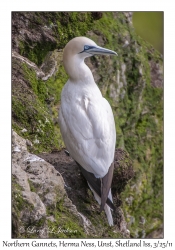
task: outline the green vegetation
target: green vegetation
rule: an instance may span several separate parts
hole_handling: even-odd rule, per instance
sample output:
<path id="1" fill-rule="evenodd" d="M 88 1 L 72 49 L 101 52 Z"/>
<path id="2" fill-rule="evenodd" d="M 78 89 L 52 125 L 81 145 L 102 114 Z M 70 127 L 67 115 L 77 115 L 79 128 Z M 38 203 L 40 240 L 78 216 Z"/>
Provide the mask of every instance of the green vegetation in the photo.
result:
<path id="1" fill-rule="evenodd" d="M 49 30 L 54 38 L 50 41 L 42 41 L 42 39 L 37 39 L 40 40 L 36 42 L 30 41 L 20 41 L 19 50 L 20 48 L 20 54 L 26 57 L 31 61 L 35 63 L 40 66 L 49 51 L 53 51 L 55 49 L 63 49 L 66 43 L 73 38 L 77 36 L 81 36 L 85 35 L 87 31 L 92 29 L 93 23 L 93 14 L 90 12 L 34 12 L 36 13 L 32 16 L 33 20 L 30 24 L 30 29 L 36 29 L 40 31 L 40 27 L 45 23 L 45 31 Z M 42 36 L 42 33 L 37 35 Z"/>
<path id="2" fill-rule="evenodd" d="M 132 237 L 141 237 L 154 229 L 162 224 L 163 212 L 163 137 L 162 133 L 163 127 L 163 89 L 161 88 L 152 86 L 151 79 L 151 69 L 150 64 L 152 60 L 162 65 L 162 59 L 160 54 L 138 36 L 132 26 L 128 25 L 123 13 L 103 13 L 103 17 L 94 24 L 93 29 L 94 32 L 91 38 L 98 41 L 98 37 L 95 33 L 97 29 L 105 42 L 104 47 L 110 48 L 118 53 L 118 57 L 112 57 L 112 61 L 113 67 L 108 63 L 108 59 L 98 57 L 99 65 L 98 70 L 100 77 L 99 85 L 104 95 L 109 101 L 112 106 L 115 117 L 117 134 L 117 147 L 121 147 L 128 151 L 131 157 L 135 162 L 134 166 L 136 173 L 135 177 L 122 194 L 123 207 Z M 111 92 L 111 85 L 115 83 L 115 88 L 120 88 L 121 82 L 113 82 L 118 77 L 122 83 L 121 91 L 118 95 Z M 126 202 L 128 197 L 132 197 L 134 201 L 130 205 Z M 145 224 L 141 224 L 140 220 L 143 216 L 145 220 Z M 124 65 L 126 69 L 123 77 L 122 72 Z M 129 46 L 123 47 L 127 39 Z M 105 73 L 111 71 L 110 76 Z M 124 80 L 126 76 L 127 87 Z"/>
<path id="3" fill-rule="evenodd" d="M 23 199 L 23 197 L 22 193 L 23 189 L 17 182 L 15 177 L 13 175 L 12 178 L 12 187 L 13 185 L 12 194 L 12 205 L 13 203 L 12 212 L 12 229 L 13 233 L 16 233 L 16 237 L 21 237 L 20 232 L 20 228 L 24 226 L 21 222 L 21 211 L 24 210 L 24 206 L 26 211 L 27 209 L 29 213 L 33 210 L 34 206 L 27 201 Z M 18 229 L 18 231 L 15 230 Z"/>
<path id="4" fill-rule="evenodd" d="M 50 220 L 48 220 L 49 236 L 51 238 L 85 238 L 87 237 L 84 232 L 84 231 L 80 225 L 80 223 L 75 215 L 68 210 L 64 204 L 64 202 L 65 201 L 61 200 L 55 204 L 57 205 L 55 206 L 48 206 L 47 209 L 47 214 L 48 216 L 52 216 L 54 217 L 54 221 Z"/>
<path id="5" fill-rule="evenodd" d="M 21 66 L 25 81 L 27 82 L 30 87 L 24 90 L 20 85 L 14 86 L 12 90 L 13 94 L 12 99 L 13 119 L 12 126 L 17 133 L 25 138 L 30 140 L 35 146 L 30 150 L 33 152 L 39 152 L 50 151 L 55 148 L 62 148 L 64 144 L 61 139 L 60 131 L 58 125 L 58 110 L 60 98 L 61 90 L 63 85 L 67 78 L 62 66 L 59 67 L 59 70 L 55 76 L 53 76 L 46 81 L 41 80 L 36 76 L 36 72 L 25 63 L 21 63 Z M 24 134 L 21 132 L 24 127 L 28 131 Z M 50 98 L 52 101 L 52 105 L 48 104 L 47 101 Z M 20 91 L 20 97 L 18 93 L 19 93 Z M 54 122 L 56 119 L 56 123 Z"/>

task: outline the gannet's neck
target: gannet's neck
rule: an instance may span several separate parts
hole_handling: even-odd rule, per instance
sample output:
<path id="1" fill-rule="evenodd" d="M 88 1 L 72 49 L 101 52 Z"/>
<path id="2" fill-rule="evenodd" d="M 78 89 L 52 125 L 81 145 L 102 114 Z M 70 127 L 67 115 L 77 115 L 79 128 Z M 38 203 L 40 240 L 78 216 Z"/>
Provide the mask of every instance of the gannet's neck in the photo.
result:
<path id="1" fill-rule="evenodd" d="M 81 58 L 76 55 L 74 55 L 65 62 L 67 63 L 64 63 L 64 66 L 67 73 L 68 74 L 71 81 L 76 83 L 81 82 L 89 84 L 90 83 L 94 83 L 94 79 L 90 69 L 89 68 L 85 63 L 84 60 L 84 58 Z"/>

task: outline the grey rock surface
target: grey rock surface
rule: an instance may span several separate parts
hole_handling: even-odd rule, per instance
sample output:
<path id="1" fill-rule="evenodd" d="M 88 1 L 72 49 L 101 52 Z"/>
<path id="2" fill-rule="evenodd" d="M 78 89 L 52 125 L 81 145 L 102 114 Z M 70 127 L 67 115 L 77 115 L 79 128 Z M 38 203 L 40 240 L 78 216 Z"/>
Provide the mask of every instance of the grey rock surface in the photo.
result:
<path id="1" fill-rule="evenodd" d="M 80 227 L 82 231 L 88 234 L 93 232 L 93 227 L 86 217 L 80 214 L 67 196 L 64 186 L 64 181 L 60 173 L 50 164 L 41 158 L 28 152 L 26 144 L 26 140 L 17 135 L 13 130 L 12 135 L 12 170 L 13 188 L 12 192 L 13 210 L 13 236 L 22 238 L 35 236 L 41 238 L 48 238 L 50 231 L 56 228 L 49 228 L 48 220 L 54 223 L 56 214 L 50 215 L 47 210 L 56 207 L 61 202 L 63 202 L 64 210 L 66 207 L 67 215 L 71 214 L 73 220 L 77 221 L 77 227 Z M 59 237 L 59 233 L 55 236 Z"/>

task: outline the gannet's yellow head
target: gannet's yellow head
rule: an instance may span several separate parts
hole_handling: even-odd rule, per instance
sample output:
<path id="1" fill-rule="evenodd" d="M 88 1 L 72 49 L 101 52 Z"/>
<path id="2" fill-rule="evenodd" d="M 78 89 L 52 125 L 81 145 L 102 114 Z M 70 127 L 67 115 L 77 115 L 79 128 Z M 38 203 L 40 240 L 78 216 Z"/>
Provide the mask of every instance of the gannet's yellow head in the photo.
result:
<path id="1" fill-rule="evenodd" d="M 82 54 L 84 58 L 97 54 L 106 55 L 110 55 L 112 54 L 117 55 L 117 53 L 111 50 L 100 47 L 93 41 L 90 39 L 86 37 L 76 37 L 69 41 L 65 47 L 63 55 L 63 60 L 75 55 L 80 55 L 78 56 L 82 57 Z"/>
<path id="2" fill-rule="evenodd" d="M 85 58 L 96 54 L 103 55 L 117 55 L 117 53 L 111 50 L 103 48 L 99 46 L 93 41 L 90 39 L 86 37 L 78 37 L 74 38 L 68 42 L 64 49 L 63 56 L 63 61 L 64 67 L 69 76 L 73 78 L 73 74 L 77 74 L 76 66 L 78 68 L 80 64 Z"/>

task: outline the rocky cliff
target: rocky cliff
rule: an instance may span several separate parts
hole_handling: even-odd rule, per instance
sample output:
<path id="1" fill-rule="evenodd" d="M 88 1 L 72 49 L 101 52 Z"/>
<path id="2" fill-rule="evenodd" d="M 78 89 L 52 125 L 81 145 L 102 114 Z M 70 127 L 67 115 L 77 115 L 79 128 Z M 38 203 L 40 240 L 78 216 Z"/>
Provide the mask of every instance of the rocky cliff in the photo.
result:
<path id="1" fill-rule="evenodd" d="M 13 208 L 13 237 L 69 237 L 132 237 L 136 238 L 155 237 L 162 237 L 163 217 L 163 69 L 162 56 L 136 34 L 132 24 L 132 12 L 111 12 L 107 13 L 91 12 L 13 12 L 12 17 L 12 125 L 14 132 L 14 137 L 19 139 L 20 145 L 16 142 L 12 153 L 13 165 L 13 176 L 12 180 L 13 190 L 12 202 Z M 118 57 L 93 57 L 86 61 L 93 73 L 95 80 L 105 97 L 111 104 L 115 117 L 117 132 L 117 139 L 116 164 L 117 173 L 113 182 L 113 190 L 118 213 L 115 218 L 115 228 L 111 229 L 107 226 L 104 214 L 99 214 L 97 205 L 93 202 L 92 194 L 84 184 L 84 180 L 72 159 L 67 159 L 62 150 L 64 146 L 58 124 L 58 113 L 60 102 L 60 94 L 63 86 L 68 78 L 63 68 L 62 61 L 62 55 L 65 44 L 72 38 L 79 35 L 89 37 L 101 46 L 114 50 L 118 53 Z M 60 228 L 61 232 L 56 235 L 52 228 Z M 70 173 L 63 176 L 70 165 L 71 167 Z M 77 176 L 72 175 L 73 179 L 69 178 L 73 172 L 77 172 Z M 129 153 L 133 163 L 129 159 L 125 151 Z M 74 178 L 77 178 L 79 184 L 75 185 Z M 96 221 L 101 222 L 99 230 Z M 67 228 L 74 232 L 66 232 Z M 31 231 L 33 226 L 33 236 Z"/>

